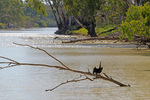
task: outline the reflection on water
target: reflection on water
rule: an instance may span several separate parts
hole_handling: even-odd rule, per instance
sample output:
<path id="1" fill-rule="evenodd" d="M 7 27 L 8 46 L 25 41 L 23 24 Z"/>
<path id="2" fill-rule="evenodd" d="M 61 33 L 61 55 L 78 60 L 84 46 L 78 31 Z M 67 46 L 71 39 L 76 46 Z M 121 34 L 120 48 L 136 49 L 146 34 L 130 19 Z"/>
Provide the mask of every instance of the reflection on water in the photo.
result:
<path id="1" fill-rule="evenodd" d="M 88 68 L 91 72 L 94 66 L 98 66 L 100 61 L 102 61 L 102 65 L 105 69 L 102 71 L 106 73 L 115 79 L 122 82 L 126 84 L 129 84 L 133 87 L 120 87 L 113 83 L 102 80 L 96 80 L 92 82 L 88 81 L 89 80 L 80 82 L 67 84 L 62 86 L 51 92 L 46 92 L 43 90 L 51 88 L 63 82 L 80 76 L 80 74 L 59 70 L 52 68 L 43 67 L 37 66 L 38 67 L 26 66 L 21 66 L 0 70 L 0 100 L 87 100 L 100 100 L 150 100 L 150 79 L 149 81 L 150 74 L 150 50 L 145 49 L 138 51 L 131 48 L 111 48 L 90 46 L 83 46 L 77 47 L 69 45 L 67 46 L 48 47 L 44 46 L 43 48 L 63 62 L 63 63 L 72 68 L 84 71 L 88 71 Z M 53 65 L 60 65 L 57 62 L 47 56 L 47 55 L 40 51 L 29 48 L 23 47 L 18 48 L 14 46 L 2 46 L 1 44 L 0 51 L 0 55 L 8 57 L 21 62 L 40 63 L 48 64 Z M 4 61 L 1 58 L 0 61 Z"/>

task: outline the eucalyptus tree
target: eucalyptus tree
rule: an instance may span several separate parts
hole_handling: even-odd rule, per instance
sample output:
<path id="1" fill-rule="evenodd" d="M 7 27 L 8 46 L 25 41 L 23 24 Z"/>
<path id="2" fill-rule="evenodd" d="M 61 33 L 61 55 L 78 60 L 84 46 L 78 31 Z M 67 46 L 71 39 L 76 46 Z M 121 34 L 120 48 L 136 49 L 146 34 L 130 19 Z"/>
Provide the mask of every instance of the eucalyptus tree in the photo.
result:
<path id="1" fill-rule="evenodd" d="M 64 2 L 66 13 L 69 16 L 73 16 L 77 23 L 82 27 L 86 28 L 88 30 L 88 34 L 92 37 L 96 37 L 97 36 L 95 32 L 96 23 L 96 19 L 95 18 L 97 14 L 97 13 L 100 9 L 101 5 L 103 5 L 105 2 L 105 0 L 63 0 Z"/>
<path id="2" fill-rule="evenodd" d="M 97 37 L 97 35 L 95 31 L 96 23 L 96 18 L 102 11 L 103 4 L 104 5 L 109 5 L 107 4 L 111 2 L 111 0 L 76 0 L 26 0 L 27 4 L 31 7 L 35 9 L 39 12 L 45 14 L 46 11 L 45 10 L 44 3 L 48 3 L 50 6 L 53 12 L 57 25 L 59 30 L 66 30 L 71 26 L 75 24 L 73 23 L 80 25 L 78 26 L 83 27 L 87 29 L 88 30 L 88 34 L 92 37 Z M 120 9 L 124 8 L 122 6 L 126 7 L 126 9 L 129 7 L 128 0 L 112 0 L 114 4 L 111 4 L 112 8 L 110 9 L 115 9 L 115 12 L 111 14 L 117 13 L 116 16 L 121 16 L 119 15 L 117 15 L 118 12 L 119 11 L 123 11 L 118 14 L 121 14 L 127 11 L 121 10 Z M 117 6 L 113 6 L 116 4 L 117 4 Z M 123 5 L 126 4 L 126 6 Z M 109 12 L 110 14 L 112 13 L 110 12 Z M 118 10 L 117 12 L 117 8 Z M 113 8 L 114 7 L 116 8 Z"/>
<path id="3" fill-rule="evenodd" d="M 62 0 L 44 0 L 48 3 L 49 3 L 50 6 L 53 11 L 54 16 L 58 27 L 58 29 L 62 30 L 60 29 L 64 29 L 68 28 L 69 24 L 68 20 L 69 22 L 69 20 L 66 16 L 65 14 L 64 5 Z"/>
<path id="4" fill-rule="evenodd" d="M 97 12 L 100 8 L 100 6 L 106 1 L 104 0 L 93 0 L 95 1 L 89 0 L 26 0 L 29 6 L 35 9 L 40 12 L 45 13 L 43 9 L 44 7 L 42 3 L 43 2 L 45 1 L 46 2 L 50 5 L 53 11 L 53 13 L 55 17 L 56 22 L 59 29 L 63 29 L 68 28 L 71 22 L 68 22 L 73 20 L 69 20 L 69 18 L 73 18 L 74 21 L 75 19 L 77 23 L 82 27 L 86 28 L 88 31 L 89 35 L 93 37 L 97 36 L 95 32 L 96 22 L 95 17 L 97 13 Z"/>

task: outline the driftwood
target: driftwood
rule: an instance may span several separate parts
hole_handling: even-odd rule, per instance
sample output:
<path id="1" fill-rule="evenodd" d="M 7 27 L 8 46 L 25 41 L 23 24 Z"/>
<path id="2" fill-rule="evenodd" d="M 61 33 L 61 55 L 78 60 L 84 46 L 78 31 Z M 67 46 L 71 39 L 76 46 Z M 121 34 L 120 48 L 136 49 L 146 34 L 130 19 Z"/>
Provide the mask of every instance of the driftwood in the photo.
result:
<path id="1" fill-rule="evenodd" d="M 62 41 L 62 43 L 73 43 L 81 41 L 95 40 L 119 40 L 119 38 L 118 37 L 108 36 L 109 37 L 105 36 L 107 37 L 93 37 L 81 39 L 77 39 L 68 41 Z"/>
<path id="2" fill-rule="evenodd" d="M 109 77 L 106 73 L 102 73 L 104 74 L 104 76 L 100 75 L 96 75 L 91 73 L 89 70 L 86 72 L 81 71 L 70 68 L 64 64 L 59 60 L 50 54 L 46 51 L 40 48 L 31 46 L 32 45 L 25 44 L 21 44 L 13 43 L 16 45 L 25 46 L 35 49 L 37 49 L 47 54 L 47 55 L 51 57 L 61 64 L 63 66 L 56 66 L 44 64 L 40 64 L 36 63 L 37 64 L 29 63 L 22 63 L 6 57 L 0 56 L 0 58 L 8 60 L 7 62 L 0 62 L 0 64 L 7 64 L 7 66 L 1 67 L 0 68 L 1 70 L 7 68 L 18 66 L 22 65 L 31 66 L 38 66 L 49 67 L 56 68 L 60 70 L 64 70 L 73 72 L 81 74 L 83 74 L 79 76 L 81 77 L 75 79 L 64 82 L 51 89 L 47 89 L 46 91 L 51 91 L 64 84 L 66 84 L 72 82 L 76 82 L 86 80 L 94 81 L 96 79 L 101 79 L 112 82 L 120 86 L 127 86 L 127 87 L 131 85 L 127 85 L 118 81 L 114 79 L 110 76 Z M 87 76 L 96 76 L 94 77 L 96 78 L 92 79 Z M 83 77 L 85 78 L 82 78 Z"/>

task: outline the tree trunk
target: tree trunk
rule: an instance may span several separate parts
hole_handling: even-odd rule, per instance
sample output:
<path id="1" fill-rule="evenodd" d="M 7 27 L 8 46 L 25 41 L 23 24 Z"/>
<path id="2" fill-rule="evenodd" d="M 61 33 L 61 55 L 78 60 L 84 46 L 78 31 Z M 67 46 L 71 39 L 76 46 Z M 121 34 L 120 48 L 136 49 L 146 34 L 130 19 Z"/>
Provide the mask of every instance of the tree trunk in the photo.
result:
<path id="1" fill-rule="evenodd" d="M 88 34 L 92 37 L 97 37 L 95 30 L 96 25 L 96 21 L 94 17 L 93 20 L 89 22 L 87 21 L 81 20 L 83 21 L 79 21 L 79 19 L 78 19 L 75 17 L 74 16 L 75 21 L 82 27 L 87 29 L 88 30 Z"/>
<path id="2" fill-rule="evenodd" d="M 65 15 L 64 8 L 63 10 L 63 5 L 61 5 L 60 8 L 61 15 L 64 23 L 64 28 L 67 28 L 68 26 L 68 20 Z"/>
<path id="3" fill-rule="evenodd" d="M 136 5 L 135 4 L 134 0 L 128 0 L 132 5 Z"/>
<path id="4" fill-rule="evenodd" d="M 86 24 L 89 26 L 86 26 L 87 31 L 88 29 L 88 34 L 92 37 L 97 37 L 95 30 L 96 25 L 96 21 L 94 17 L 93 16 L 93 20 L 90 22 L 88 23 L 90 24 Z"/>
<path id="5" fill-rule="evenodd" d="M 92 23 L 87 27 L 88 33 L 91 37 L 97 37 L 95 30 L 95 28 L 96 26 Z"/>
<path id="6" fill-rule="evenodd" d="M 58 20 L 55 12 L 53 12 L 54 17 L 58 28 L 60 31 L 61 27 L 61 26 Z M 54 10 L 52 3 L 51 4 L 50 0 L 48 0 L 48 4 L 49 3 L 52 10 Z"/>
<path id="7" fill-rule="evenodd" d="M 143 0 L 140 0 L 139 5 L 142 5 Z"/>
<path id="8" fill-rule="evenodd" d="M 64 23 L 60 13 L 60 9 L 59 11 L 60 7 L 59 6 L 61 5 L 58 5 L 56 0 L 52 0 L 53 2 L 53 4 L 56 10 L 57 16 L 59 20 L 59 25 L 60 29 L 63 29 L 64 25 Z"/>

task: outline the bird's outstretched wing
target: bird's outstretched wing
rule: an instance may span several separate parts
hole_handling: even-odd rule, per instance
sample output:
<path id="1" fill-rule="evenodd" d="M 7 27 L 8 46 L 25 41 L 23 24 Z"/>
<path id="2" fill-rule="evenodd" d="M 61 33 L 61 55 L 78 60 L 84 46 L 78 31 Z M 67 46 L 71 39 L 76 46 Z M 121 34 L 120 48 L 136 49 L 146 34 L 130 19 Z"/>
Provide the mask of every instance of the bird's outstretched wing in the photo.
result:
<path id="1" fill-rule="evenodd" d="M 99 68 L 101 68 L 101 60 L 100 63 Z"/>

